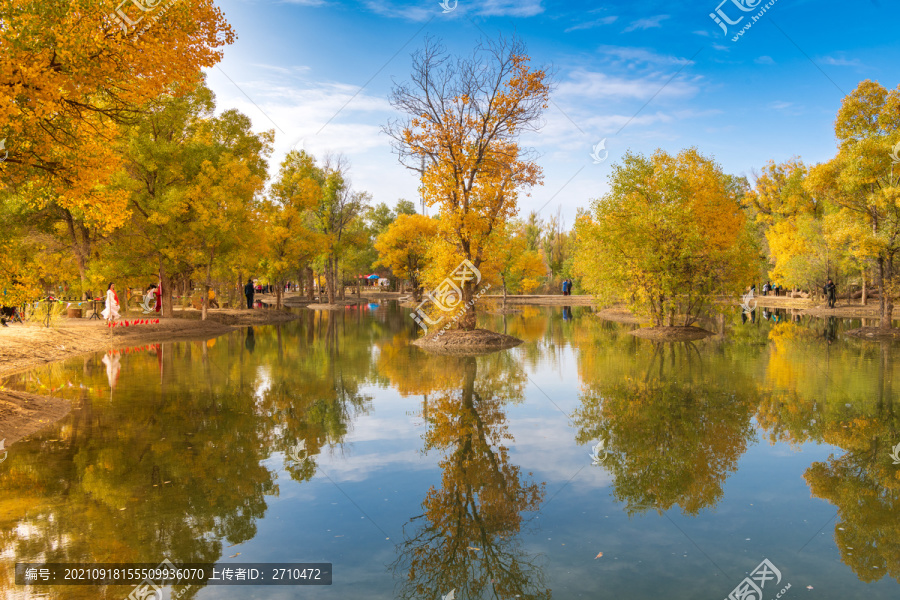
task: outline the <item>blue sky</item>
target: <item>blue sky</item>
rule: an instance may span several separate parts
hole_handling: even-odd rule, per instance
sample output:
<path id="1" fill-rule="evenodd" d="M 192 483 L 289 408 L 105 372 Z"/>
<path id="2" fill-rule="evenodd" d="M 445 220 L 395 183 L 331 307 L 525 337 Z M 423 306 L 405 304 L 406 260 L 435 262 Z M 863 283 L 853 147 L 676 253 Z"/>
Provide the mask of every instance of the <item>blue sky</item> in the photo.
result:
<path id="1" fill-rule="evenodd" d="M 454 10 L 444 13 L 440 1 L 217 0 L 239 39 L 225 51 L 224 61 L 207 73 L 220 110 L 235 107 L 251 117 L 255 128 L 276 130 L 272 172 L 291 146 L 302 147 L 316 155 L 339 151 L 349 157 L 354 188 L 371 191 L 374 201 L 394 205 L 399 197 L 417 201 L 417 176 L 399 165 L 381 128 L 394 114 L 387 99 L 393 82 L 409 79 L 411 54 L 428 34 L 440 38 L 451 51 L 468 54 L 481 37 L 515 33 L 526 41 L 533 63 L 554 68 L 557 86 L 541 132 L 525 136 L 522 143 L 537 150 L 546 180 L 520 201 L 520 215 L 539 209 L 544 219 L 559 209 L 568 227 L 577 210 L 605 192 L 611 167 L 627 149 L 649 154 L 659 147 L 671 152 L 693 145 L 718 161 L 727 172 L 751 176 L 769 161 L 799 156 L 809 164 L 829 159 L 835 152 L 833 122 L 842 98 L 864 79 L 877 80 L 890 89 L 900 85 L 900 65 L 895 27 L 900 11 L 896 0 L 776 0 L 736 42 L 731 38 L 772 0 L 699 0 L 688 2 L 566 2 L 555 0 L 459 0 Z M 725 35 L 710 16 L 718 8 L 732 21 L 745 17 Z M 597 165 L 591 157 L 592 147 L 604 139 L 609 155 Z"/>

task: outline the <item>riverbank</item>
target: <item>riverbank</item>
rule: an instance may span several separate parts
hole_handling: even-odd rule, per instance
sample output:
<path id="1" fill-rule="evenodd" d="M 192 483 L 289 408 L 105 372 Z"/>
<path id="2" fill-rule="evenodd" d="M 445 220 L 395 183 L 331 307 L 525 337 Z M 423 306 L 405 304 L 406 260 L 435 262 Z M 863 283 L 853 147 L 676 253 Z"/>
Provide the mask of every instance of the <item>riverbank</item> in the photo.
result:
<path id="1" fill-rule="evenodd" d="M 206 321 L 200 321 L 201 311 L 191 309 L 181 310 L 176 308 L 174 318 L 160 318 L 159 324 L 143 324 L 109 329 L 104 321 L 93 319 L 62 319 L 57 326 L 45 327 L 31 323 L 20 324 L 14 323 L 6 327 L 0 327 L 0 377 L 39 365 L 109 348 L 191 339 L 206 339 L 218 336 L 241 327 L 279 323 L 296 319 L 299 315 L 289 311 L 269 309 L 210 309 Z M 126 320 L 142 319 L 141 315 L 129 315 Z"/>
<path id="2" fill-rule="evenodd" d="M 47 328 L 33 323 L 15 324 L 0 328 L 0 379 L 10 375 L 36 366 L 106 349 L 174 341 L 213 338 L 242 327 L 280 323 L 296 319 L 300 316 L 294 312 L 271 309 L 213 309 L 208 312 L 207 320 L 202 321 L 200 311 L 191 309 L 175 310 L 175 317 L 159 319 L 159 323 L 109 328 L 104 321 L 93 319 L 62 319 L 58 325 Z M 7 447 L 16 441 L 63 418 L 72 409 L 68 400 L 4 389 L 0 383 L 0 440 L 4 440 Z M 139 315 L 129 315 L 128 320 L 141 319 Z"/>

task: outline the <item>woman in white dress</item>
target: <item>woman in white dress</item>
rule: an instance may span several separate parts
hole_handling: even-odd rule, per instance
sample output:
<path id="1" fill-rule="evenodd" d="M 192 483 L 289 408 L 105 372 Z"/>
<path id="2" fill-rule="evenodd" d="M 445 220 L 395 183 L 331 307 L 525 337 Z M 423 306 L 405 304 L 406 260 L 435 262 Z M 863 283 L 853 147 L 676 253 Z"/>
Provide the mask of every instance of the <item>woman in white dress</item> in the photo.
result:
<path id="1" fill-rule="evenodd" d="M 101 314 L 106 321 L 114 321 L 119 318 L 119 303 L 114 284 L 110 283 L 107 290 L 105 308 Z"/>

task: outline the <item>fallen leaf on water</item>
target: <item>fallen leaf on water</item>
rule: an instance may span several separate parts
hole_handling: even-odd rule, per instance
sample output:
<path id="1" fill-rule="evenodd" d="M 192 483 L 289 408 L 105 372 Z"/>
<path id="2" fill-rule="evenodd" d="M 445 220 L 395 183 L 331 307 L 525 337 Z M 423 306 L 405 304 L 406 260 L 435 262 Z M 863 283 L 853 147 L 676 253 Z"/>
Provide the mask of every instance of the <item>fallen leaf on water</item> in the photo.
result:
<path id="1" fill-rule="evenodd" d="M 234 558 L 240 555 L 241 553 L 239 552 L 229 556 L 229 558 Z"/>
<path id="2" fill-rule="evenodd" d="M 808 587 L 806 588 L 810 590 L 814 589 L 813 586 L 809 585 L 805 587 Z"/>
<path id="3" fill-rule="evenodd" d="M 599 552 L 595 557 L 595 559 L 601 558 L 603 556 L 603 552 Z"/>
<path id="4" fill-rule="evenodd" d="M 468 546 L 467 549 L 470 550 L 476 551 L 480 551 L 481 549 L 474 547 Z"/>

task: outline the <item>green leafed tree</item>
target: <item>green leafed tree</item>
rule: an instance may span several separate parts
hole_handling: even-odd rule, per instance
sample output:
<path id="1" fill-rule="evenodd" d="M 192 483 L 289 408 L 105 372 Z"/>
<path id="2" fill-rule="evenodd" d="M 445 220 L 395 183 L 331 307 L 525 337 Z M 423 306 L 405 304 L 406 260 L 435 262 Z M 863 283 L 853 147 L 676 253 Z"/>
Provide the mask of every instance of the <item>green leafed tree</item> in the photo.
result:
<path id="1" fill-rule="evenodd" d="M 759 250 L 749 232 L 740 201 L 742 189 L 736 179 L 725 174 L 713 160 L 703 156 L 695 149 L 687 149 L 674 156 L 659 150 L 649 157 L 628 152 L 621 163 L 613 167 L 609 193 L 593 202 L 591 214 L 581 215 L 576 224 L 577 245 L 574 268 L 586 290 L 607 302 L 625 301 L 637 310 L 649 314 L 656 326 L 681 324 L 689 325 L 695 322 L 715 294 L 735 294 L 745 289 L 758 273 Z"/>

